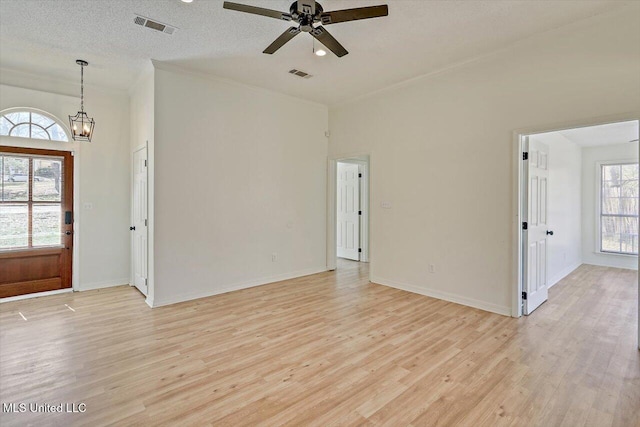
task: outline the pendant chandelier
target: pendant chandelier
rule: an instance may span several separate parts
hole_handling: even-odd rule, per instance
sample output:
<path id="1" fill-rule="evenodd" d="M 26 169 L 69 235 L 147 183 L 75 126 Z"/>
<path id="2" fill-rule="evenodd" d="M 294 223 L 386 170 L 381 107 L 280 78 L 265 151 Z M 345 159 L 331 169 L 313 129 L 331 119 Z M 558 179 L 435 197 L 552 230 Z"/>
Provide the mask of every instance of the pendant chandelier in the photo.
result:
<path id="1" fill-rule="evenodd" d="M 90 142 L 92 137 L 95 123 L 93 118 L 91 118 L 85 113 L 84 108 L 83 72 L 84 66 L 88 66 L 88 62 L 83 60 L 76 60 L 76 63 L 81 66 L 81 110 L 74 116 L 69 116 L 70 127 L 72 134 L 73 141 L 85 141 Z"/>

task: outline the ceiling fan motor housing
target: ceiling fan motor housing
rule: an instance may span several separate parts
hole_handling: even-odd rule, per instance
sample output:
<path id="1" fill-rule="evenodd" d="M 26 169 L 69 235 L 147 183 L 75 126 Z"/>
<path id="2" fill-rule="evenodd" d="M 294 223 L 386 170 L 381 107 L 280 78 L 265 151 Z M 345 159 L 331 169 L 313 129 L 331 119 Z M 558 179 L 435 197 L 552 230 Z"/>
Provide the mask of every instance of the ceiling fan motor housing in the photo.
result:
<path id="1" fill-rule="evenodd" d="M 290 12 L 292 20 L 297 21 L 300 25 L 300 30 L 304 32 L 310 32 L 314 29 L 313 24 L 321 21 L 321 16 L 324 11 L 322 6 L 316 2 L 302 0 L 293 2 L 290 8 Z"/>

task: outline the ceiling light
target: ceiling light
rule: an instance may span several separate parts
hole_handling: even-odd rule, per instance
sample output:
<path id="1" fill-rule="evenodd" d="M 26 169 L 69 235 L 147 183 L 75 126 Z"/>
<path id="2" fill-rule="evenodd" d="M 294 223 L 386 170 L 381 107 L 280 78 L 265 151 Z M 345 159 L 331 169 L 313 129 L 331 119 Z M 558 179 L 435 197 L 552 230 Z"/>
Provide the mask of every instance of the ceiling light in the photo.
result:
<path id="1" fill-rule="evenodd" d="M 181 0 L 182 2 L 187 3 L 191 3 L 194 1 L 192 0 Z"/>
<path id="2" fill-rule="evenodd" d="M 316 49 L 316 46 L 315 39 L 313 39 L 313 52 L 316 56 L 320 56 L 321 57 L 326 55 L 327 54 L 326 50 L 323 49 L 323 47 Z"/>
<path id="3" fill-rule="evenodd" d="M 88 66 L 88 62 L 80 59 L 75 62 L 81 66 L 81 110 L 74 116 L 69 116 L 70 125 L 72 133 L 72 137 L 74 141 L 85 141 L 90 142 L 91 140 L 95 123 L 94 119 L 89 117 L 84 111 L 83 73 L 84 66 Z"/>

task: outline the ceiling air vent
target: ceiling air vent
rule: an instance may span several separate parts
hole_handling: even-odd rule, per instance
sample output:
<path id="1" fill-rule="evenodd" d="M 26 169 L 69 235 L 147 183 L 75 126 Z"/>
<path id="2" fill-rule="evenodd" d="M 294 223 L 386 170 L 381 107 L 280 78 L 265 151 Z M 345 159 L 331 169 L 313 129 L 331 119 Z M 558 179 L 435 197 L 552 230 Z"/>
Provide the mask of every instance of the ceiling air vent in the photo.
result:
<path id="1" fill-rule="evenodd" d="M 170 35 L 174 33 L 177 28 L 170 25 L 159 22 L 139 15 L 135 15 L 134 23 L 141 26 L 165 33 Z"/>
<path id="2" fill-rule="evenodd" d="M 293 69 L 289 71 L 289 73 L 297 76 L 302 78 L 306 78 L 307 79 L 312 77 L 313 76 L 307 73 L 296 69 Z"/>

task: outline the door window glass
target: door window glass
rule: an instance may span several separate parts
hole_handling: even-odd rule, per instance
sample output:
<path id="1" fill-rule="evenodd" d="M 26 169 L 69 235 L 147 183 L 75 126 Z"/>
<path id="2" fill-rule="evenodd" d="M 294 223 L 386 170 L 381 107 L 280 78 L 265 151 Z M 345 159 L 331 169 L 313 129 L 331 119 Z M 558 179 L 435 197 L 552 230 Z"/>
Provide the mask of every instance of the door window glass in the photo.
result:
<path id="1" fill-rule="evenodd" d="M 62 204 L 64 188 L 63 176 L 64 158 L 0 153 L 0 250 L 24 249 L 48 246 L 58 246 L 62 244 L 62 238 L 61 234 L 63 217 L 62 212 Z"/>

